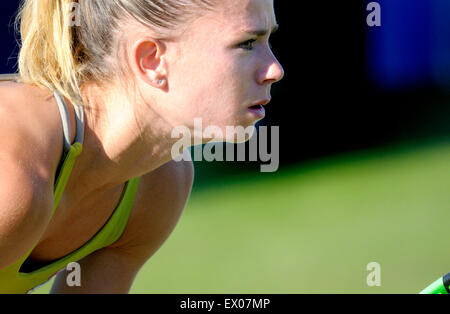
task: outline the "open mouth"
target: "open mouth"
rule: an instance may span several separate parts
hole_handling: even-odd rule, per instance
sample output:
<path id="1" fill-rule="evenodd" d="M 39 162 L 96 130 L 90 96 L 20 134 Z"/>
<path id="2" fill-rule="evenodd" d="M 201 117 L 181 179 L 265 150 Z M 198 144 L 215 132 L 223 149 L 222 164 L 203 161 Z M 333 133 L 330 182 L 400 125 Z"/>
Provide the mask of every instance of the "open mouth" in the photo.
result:
<path id="1" fill-rule="evenodd" d="M 260 118 L 264 118 L 265 116 L 265 107 L 264 109 L 263 105 L 254 105 L 250 107 L 249 106 L 248 111 L 251 112 L 255 117 Z"/>
<path id="2" fill-rule="evenodd" d="M 248 108 L 254 110 L 258 110 L 262 109 L 263 106 L 261 105 L 254 105 Z"/>

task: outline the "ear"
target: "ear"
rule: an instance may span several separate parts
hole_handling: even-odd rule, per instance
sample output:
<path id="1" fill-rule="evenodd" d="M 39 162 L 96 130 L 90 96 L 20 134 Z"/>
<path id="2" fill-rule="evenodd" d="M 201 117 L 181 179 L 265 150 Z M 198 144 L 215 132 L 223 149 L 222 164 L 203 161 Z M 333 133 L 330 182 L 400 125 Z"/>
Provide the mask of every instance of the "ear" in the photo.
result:
<path id="1" fill-rule="evenodd" d="M 135 45 L 134 54 L 135 61 L 141 75 L 144 80 L 154 87 L 161 88 L 165 84 L 161 84 L 161 82 L 165 82 L 167 73 L 165 66 L 164 59 L 164 53 L 165 47 L 160 41 L 146 38 L 140 41 Z"/>

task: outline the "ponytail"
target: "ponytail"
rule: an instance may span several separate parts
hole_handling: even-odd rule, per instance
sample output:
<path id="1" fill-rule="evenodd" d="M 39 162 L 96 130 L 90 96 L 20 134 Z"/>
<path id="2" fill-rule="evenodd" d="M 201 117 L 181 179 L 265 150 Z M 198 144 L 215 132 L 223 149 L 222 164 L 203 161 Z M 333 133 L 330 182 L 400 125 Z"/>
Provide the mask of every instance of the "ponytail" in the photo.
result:
<path id="1" fill-rule="evenodd" d="M 70 22 L 71 13 L 69 6 L 74 0 L 22 0 L 15 23 L 16 33 L 20 24 L 21 46 L 18 58 L 18 69 L 22 82 L 31 84 L 57 91 L 73 103 L 81 103 L 79 65 L 76 54 L 80 52 L 80 47 L 76 47 L 74 40 L 76 29 Z"/>

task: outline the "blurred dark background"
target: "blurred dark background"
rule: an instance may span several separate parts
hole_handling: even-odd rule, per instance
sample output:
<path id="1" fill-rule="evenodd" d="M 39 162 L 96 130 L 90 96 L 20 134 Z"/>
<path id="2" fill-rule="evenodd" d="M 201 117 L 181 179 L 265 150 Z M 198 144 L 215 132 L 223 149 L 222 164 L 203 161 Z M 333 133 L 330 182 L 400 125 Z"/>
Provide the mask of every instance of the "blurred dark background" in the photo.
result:
<path id="1" fill-rule="evenodd" d="M 273 51 L 285 69 L 285 79 L 273 86 L 273 102 L 266 107 L 266 118 L 257 125 L 280 126 L 280 167 L 336 154 L 388 145 L 401 141 L 418 141 L 431 138 L 448 136 L 450 129 L 449 87 L 450 83 L 450 20 L 448 14 L 450 7 L 448 0 L 385 0 L 375 1 L 381 5 L 381 26 L 369 27 L 366 22 L 368 1 L 304 1 L 300 2 L 275 0 L 276 16 L 281 29 L 272 36 Z M 18 50 L 14 33 L 13 23 L 18 1 L 1 1 L 0 6 L 2 21 L 0 32 L 3 45 L 0 51 L 0 73 L 16 72 L 16 57 Z M 200 162 L 199 167 L 221 167 L 227 169 L 223 173 L 259 169 L 260 162 L 240 162 L 212 163 Z"/>
<path id="2" fill-rule="evenodd" d="M 365 21 L 369 13 L 366 9 L 369 1 L 306 1 L 297 6 L 293 2 L 275 1 L 280 32 L 275 34 L 273 41 L 274 51 L 286 70 L 285 80 L 274 87 L 274 103 L 269 107 L 265 123 L 269 125 L 280 125 L 281 141 L 280 147 L 282 164 L 291 163 L 357 149 L 363 149 L 392 144 L 399 141 L 413 141 L 450 134 L 450 113 L 448 89 L 450 73 L 450 46 L 449 41 L 450 21 L 448 17 L 450 2 L 438 0 L 389 0 L 377 1 L 381 8 L 381 26 L 369 27 Z"/>

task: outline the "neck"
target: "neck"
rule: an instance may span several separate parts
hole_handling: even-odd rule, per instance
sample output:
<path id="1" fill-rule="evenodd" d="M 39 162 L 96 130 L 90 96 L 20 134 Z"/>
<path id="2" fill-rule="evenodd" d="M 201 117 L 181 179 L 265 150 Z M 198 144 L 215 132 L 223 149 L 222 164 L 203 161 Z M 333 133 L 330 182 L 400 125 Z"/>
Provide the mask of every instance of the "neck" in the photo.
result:
<path id="1" fill-rule="evenodd" d="M 172 160 L 171 149 L 177 139 L 171 138 L 172 127 L 166 123 L 163 119 L 154 113 L 149 106 L 140 106 L 129 102 L 126 98 L 116 94 L 100 92 L 94 88 L 87 88 L 83 96 L 85 119 L 85 130 L 82 154 L 78 158 L 76 164 L 71 175 L 73 182 L 77 182 L 77 195 L 86 195 L 97 190 L 112 188 L 123 184 L 130 179 L 144 175 Z M 108 97 L 98 97 L 107 93 Z"/>

